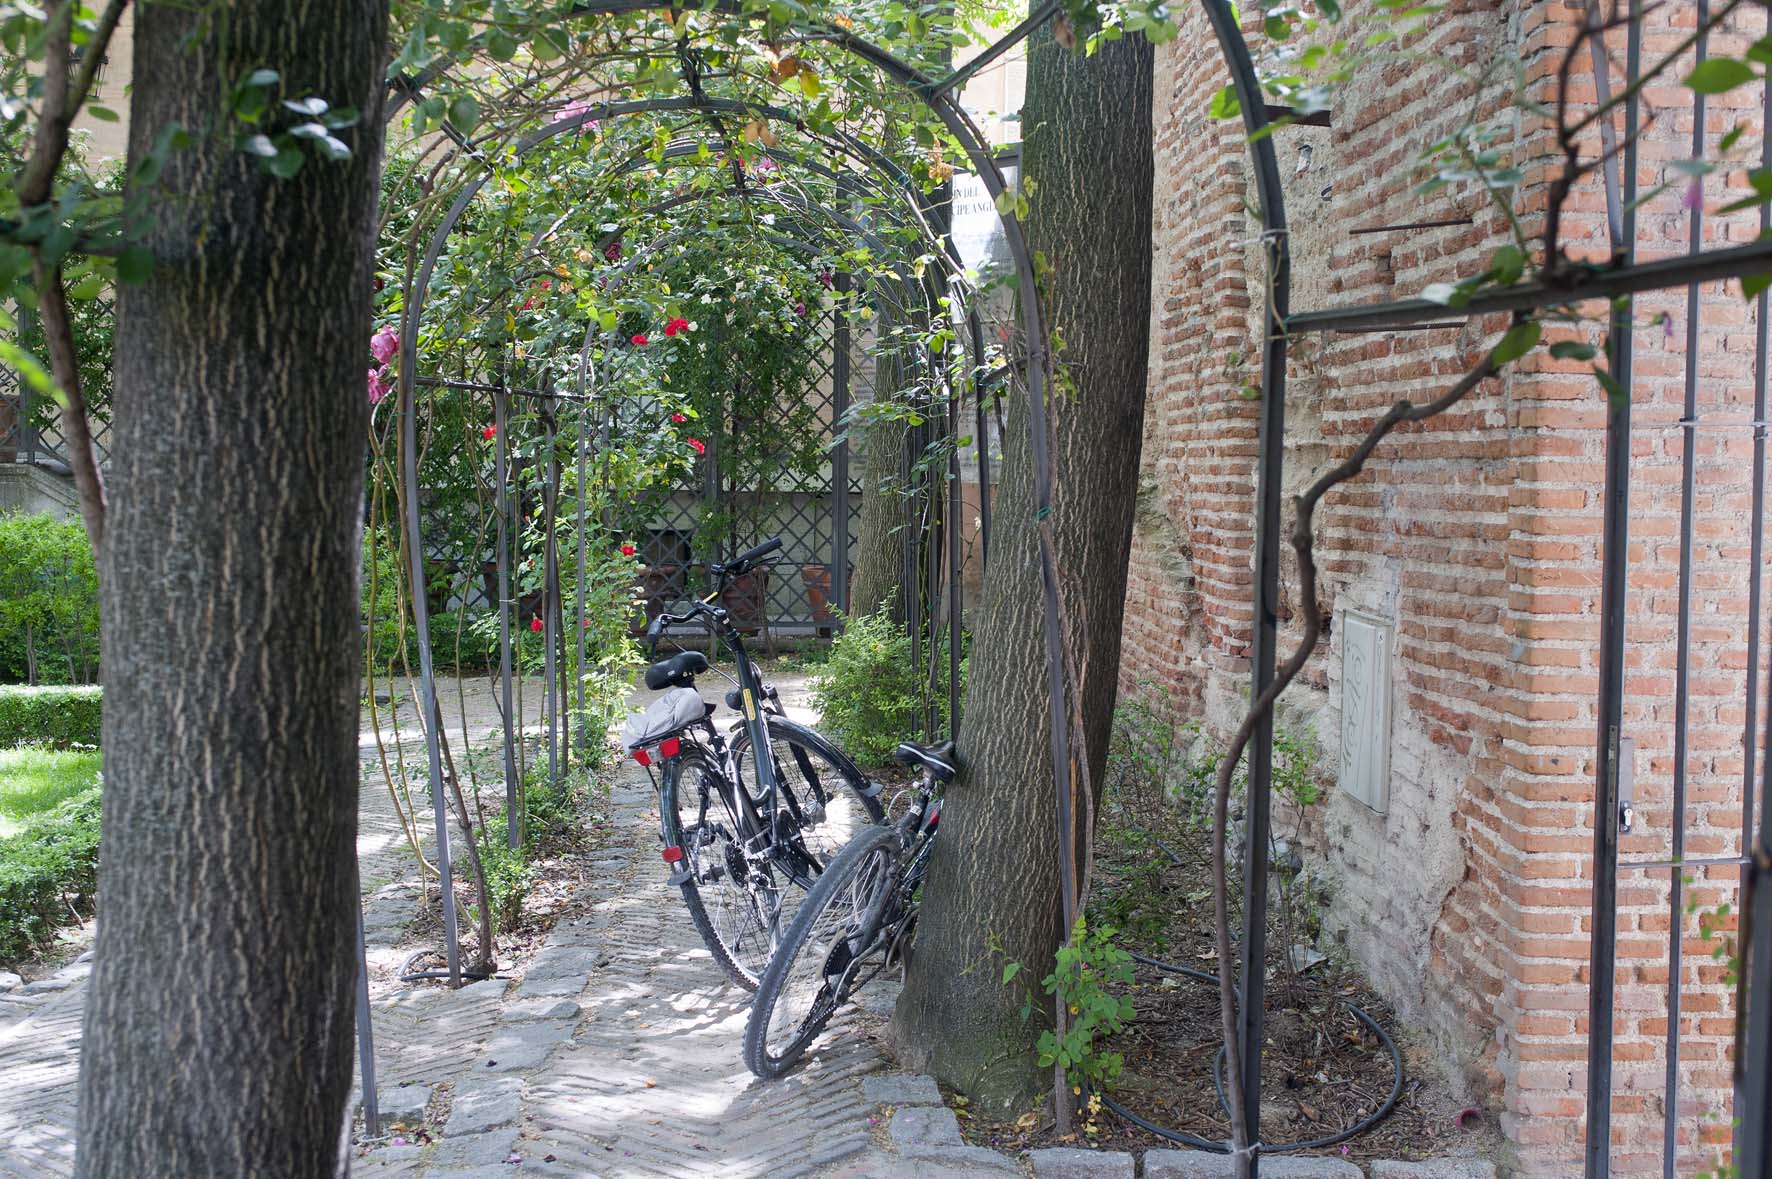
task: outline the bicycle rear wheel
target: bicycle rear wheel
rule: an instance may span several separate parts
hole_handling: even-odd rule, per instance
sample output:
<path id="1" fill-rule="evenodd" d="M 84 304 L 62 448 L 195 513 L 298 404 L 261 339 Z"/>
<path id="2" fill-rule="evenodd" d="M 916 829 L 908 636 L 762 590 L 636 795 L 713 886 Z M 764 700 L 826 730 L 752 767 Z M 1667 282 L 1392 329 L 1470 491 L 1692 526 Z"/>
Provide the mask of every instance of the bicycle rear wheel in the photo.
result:
<path id="1" fill-rule="evenodd" d="M 811 887 L 761 977 L 747 1021 L 744 1044 L 745 1063 L 757 1076 L 778 1078 L 793 1066 L 851 992 L 862 959 L 875 949 L 872 943 L 895 892 L 903 853 L 897 829 L 878 825 L 866 827 L 832 859 Z"/>
<path id="2" fill-rule="evenodd" d="M 666 762 L 660 794 L 662 823 L 667 857 L 673 847 L 682 853 L 675 863 L 686 908 L 717 964 L 737 986 L 754 991 L 772 950 L 772 932 L 780 922 L 782 881 L 780 872 L 767 868 L 751 869 L 738 843 L 739 830 L 730 793 L 735 787 L 726 780 L 712 757 L 698 746 L 685 743 L 680 754 Z"/>

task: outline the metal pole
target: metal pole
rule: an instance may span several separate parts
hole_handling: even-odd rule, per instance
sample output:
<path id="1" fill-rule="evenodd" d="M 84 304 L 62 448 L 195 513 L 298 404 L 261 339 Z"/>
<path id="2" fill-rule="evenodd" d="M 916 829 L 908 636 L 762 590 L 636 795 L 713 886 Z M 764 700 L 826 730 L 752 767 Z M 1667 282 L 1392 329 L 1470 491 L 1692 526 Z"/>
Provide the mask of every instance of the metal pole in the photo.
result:
<path id="1" fill-rule="evenodd" d="M 1677 863 L 1669 871 L 1669 946 L 1663 1135 L 1663 1179 L 1675 1179 L 1680 1091 L 1679 1077 L 1685 911 L 1684 868 L 1678 863 L 1685 857 L 1690 638 L 1692 609 L 1693 519 L 1695 493 L 1696 429 L 1682 430 L 1681 524 L 1678 587 L 1677 652 L 1673 746 L 1671 857 Z M 1697 423 L 1697 402 L 1700 287 L 1695 283 L 1687 288 L 1684 390 L 1684 419 Z M 1705 94 L 1694 91 L 1693 158 L 1703 158 L 1705 145 Z M 1696 19 L 1700 32 L 1695 49 L 1698 63 L 1707 58 L 1708 0 L 1697 0 Z M 1703 206 L 1689 212 L 1689 251 L 1696 255 L 1702 248 Z"/>
<path id="2" fill-rule="evenodd" d="M 418 477 L 415 385 L 412 378 L 417 366 L 415 330 L 410 327 L 402 334 L 401 415 L 402 484 L 405 501 L 410 581 L 417 643 L 420 657 L 420 692 L 423 730 L 426 740 L 443 921 L 449 975 L 452 986 L 460 986 L 460 954 L 450 852 L 450 840 L 441 753 L 440 711 L 437 705 L 433 654 L 431 645 Z"/>
<path id="3" fill-rule="evenodd" d="M 1608 399 L 1601 595 L 1602 640 L 1600 653 L 1594 824 L 1594 874 L 1589 981 L 1589 1037 L 1585 1179 L 1603 1179 L 1610 1174 L 1611 1105 L 1617 912 L 1616 905 L 1623 691 L 1629 528 L 1632 320 L 1629 307 L 1615 308 L 1609 328 L 1607 352 L 1610 373 L 1624 393 Z M 1626 102 L 1621 203 L 1610 223 L 1617 235 L 1612 248 L 1627 267 L 1635 257 L 1636 148 L 1639 108 L 1634 95 Z M 1640 0 L 1633 0 L 1626 63 L 1627 86 L 1638 76 L 1640 53 Z"/>
<path id="4" fill-rule="evenodd" d="M 850 407 L 851 381 L 851 335 L 847 315 L 841 309 L 833 316 L 833 428 L 843 436 L 834 446 L 832 457 L 831 579 L 831 603 L 844 612 L 849 611 L 850 522 L 851 506 L 849 486 L 850 451 L 844 422 Z M 851 291 L 851 278 L 846 272 L 837 272 L 832 283 L 840 296 Z M 847 299 L 839 303 L 839 308 L 847 308 Z"/>
<path id="5" fill-rule="evenodd" d="M 967 314 L 974 376 L 972 382 L 975 404 L 975 435 L 978 469 L 980 542 L 979 555 L 981 571 L 988 566 L 991 525 L 991 491 L 988 417 L 985 409 L 986 385 L 980 374 L 984 363 L 982 328 L 976 310 L 969 310 Z"/>
<path id="6" fill-rule="evenodd" d="M 1251 645 L 1251 700 L 1265 692 L 1274 680 L 1279 583 L 1287 341 L 1284 325 L 1289 313 L 1290 260 L 1283 191 L 1271 135 L 1262 134 L 1268 124 L 1260 84 L 1236 20 L 1225 0 L 1206 0 L 1206 10 L 1230 71 L 1250 138 L 1271 290 L 1265 315 L 1259 447 L 1260 459 L 1256 496 L 1257 531 L 1254 585 L 1254 624 Z M 1248 747 L 1249 765 L 1246 809 L 1245 898 L 1240 964 L 1242 986 L 1239 1049 L 1243 1071 L 1243 1106 L 1252 1154 L 1237 1160 L 1238 1179 L 1257 1179 L 1259 1168 L 1261 1077 L 1264 1008 L 1269 824 L 1273 726 L 1271 709 L 1260 721 Z"/>
<path id="7" fill-rule="evenodd" d="M 558 615 L 558 555 L 556 521 L 558 494 L 559 468 L 556 450 L 556 423 L 554 405 L 548 404 L 544 410 L 544 441 L 547 451 L 547 460 L 544 505 L 544 578 L 543 607 L 544 673 L 546 681 L 546 735 L 550 784 L 557 786 L 560 781 L 560 756 L 558 729 L 561 699 L 559 694 L 557 649 Z"/>
<path id="8" fill-rule="evenodd" d="M 367 952 L 360 895 L 356 907 L 356 934 L 358 967 L 355 1004 L 359 1066 L 366 1135 L 371 1138 L 380 1136 L 379 1104 L 374 1051 L 374 1039 L 370 1005 Z"/>
<path id="9" fill-rule="evenodd" d="M 35 399 L 35 392 L 31 383 L 20 374 L 18 384 L 20 394 L 18 415 L 18 421 L 23 462 L 27 465 L 35 465 L 38 442 L 38 436 L 33 422 Z M 15 316 L 20 335 L 28 332 L 36 319 L 28 308 L 19 307 Z"/>
<path id="10" fill-rule="evenodd" d="M 510 562 L 512 498 L 508 480 L 508 421 L 505 395 L 496 390 L 493 394 L 495 441 L 495 479 L 498 486 L 496 547 L 503 747 L 507 835 L 508 845 L 514 850 L 521 846 L 522 838 L 519 791 L 520 783 L 516 765 L 512 681 L 512 638 L 511 615 L 513 609 Z"/>
<path id="11" fill-rule="evenodd" d="M 587 550 L 586 524 L 587 520 L 587 467 L 588 451 L 585 427 L 585 410 L 582 404 L 575 416 L 577 434 L 576 511 L 577 550 L 576 601 L 572 628 L 575 636 L 575 683 L 576 723 L 573 729 L 575 749 L 579 751 L 581 763 L 587 751 L 585 686 L 586 670 L 586 610 L 587 576 L 586 572 Z"/>
<path id="12" fill-rule="evenodd" d="M 1766 418 L 1772 326 L 1768 322 L 1769 300 L 1763 291 L 1755 299 L 1755 328 L 1754 421 L 1750 533 L 1747 653 L 1745 677 L 1741 819 L 1741 845 L 1748 862 L 1740 870 L 1738 905 L 1744 909 L 1755 902 L 1756 874 L 1751 862 L 1755 841 L 1756 736 L 1758 732 L 1761 615 L 1766 483 Z M 1746 1062 L 1763 1073 L 1768 1066 L 1765 1035 L 1769 1029 L 1763 1023 L 1756 1029 L 1752 1013 L 1759 1010 L 1747 988 L 1751 976 L 1758 992 L 1766 992 L 1771 974 L 1745 961 L 1737 972 L 1735 1001 L 1738 1012 L 1749 1012 L 1747 1042 L 1737 1044 L 1734 1095 L 1736 1158 L 1750 1154 L 1743 1141 L 1750 1119 L 1742 1078 Z M 1772 1158 L 1764 1150 L 1764 1113 L 1753 1118 L 1761 1145 L 1757 1149 L 1766 1169 L 1772 1167 Z M 1763 87 L 1763 126 L 1772 126 L 1772 84 Z M 1761 235 L 1772 229 L 1772 205 L 1762 204 L 1759 211 Z M 1761 167 L 1772 167 L 1772 139 L 1762 137 Z M 1772 15 L 1769 11 L 1767 32 L 1772 36 Z M 1753 1170 L 1743 1170 L 1742 1175 L 1755 1175 Z"/>

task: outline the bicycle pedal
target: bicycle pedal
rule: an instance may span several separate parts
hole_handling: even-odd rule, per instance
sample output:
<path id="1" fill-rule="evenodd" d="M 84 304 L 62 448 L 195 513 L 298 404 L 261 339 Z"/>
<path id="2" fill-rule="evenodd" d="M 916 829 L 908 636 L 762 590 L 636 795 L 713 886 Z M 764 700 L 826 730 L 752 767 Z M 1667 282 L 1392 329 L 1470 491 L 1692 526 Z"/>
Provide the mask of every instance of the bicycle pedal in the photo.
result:
<path id="1" fill-rule="evenodd" d="M 871 799 L 879 796 L 884 791 L 884 783 L 874 780 L 869 782 L 867 786 L 859 792 L 862 797 Z"/>

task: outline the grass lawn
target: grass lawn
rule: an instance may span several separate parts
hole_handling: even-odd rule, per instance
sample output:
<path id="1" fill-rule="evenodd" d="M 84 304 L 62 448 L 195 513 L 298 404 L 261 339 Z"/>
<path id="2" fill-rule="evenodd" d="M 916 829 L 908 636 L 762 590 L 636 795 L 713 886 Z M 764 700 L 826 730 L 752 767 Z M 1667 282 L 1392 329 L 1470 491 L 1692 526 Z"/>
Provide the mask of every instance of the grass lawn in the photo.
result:
<path id="1" fill-rule="evenodd" d="M 16 832 L 24 821 L 93 785 L 101 767 L 101 753 L 89 750 L 57 751 L 34 748 L 0 750 L 0 839 Z"/>

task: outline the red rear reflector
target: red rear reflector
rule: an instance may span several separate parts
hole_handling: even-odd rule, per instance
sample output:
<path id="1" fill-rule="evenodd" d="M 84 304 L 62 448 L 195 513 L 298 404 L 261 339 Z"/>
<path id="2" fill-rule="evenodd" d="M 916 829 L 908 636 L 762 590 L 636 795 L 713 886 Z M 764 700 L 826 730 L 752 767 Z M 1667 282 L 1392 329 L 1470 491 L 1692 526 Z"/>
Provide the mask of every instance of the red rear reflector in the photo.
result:
<path id="1" fill-rule="evenodd" d="M 644 767 L 651 765 L 651 758 L 644 748 L 634 750 L 632 755 L 634 760 L 640 765 Z"/>
<path id="2" fill-rule="evenodd" d="M 662 855 L 665 862 L 675 864 L 683 859 L 683 853 L 681 848 L 677 846 L 667 846 L 662 851 Z"/>
<path id="3" fill-rule="evenodd" d="M 678 755 L 680 748 L 680 742 L 678 738 L 673 737 L 665 740 L 658 747 L 661 757 L 668 759 Z"/>

